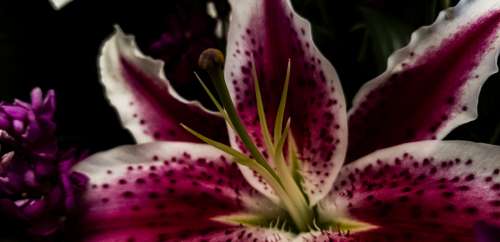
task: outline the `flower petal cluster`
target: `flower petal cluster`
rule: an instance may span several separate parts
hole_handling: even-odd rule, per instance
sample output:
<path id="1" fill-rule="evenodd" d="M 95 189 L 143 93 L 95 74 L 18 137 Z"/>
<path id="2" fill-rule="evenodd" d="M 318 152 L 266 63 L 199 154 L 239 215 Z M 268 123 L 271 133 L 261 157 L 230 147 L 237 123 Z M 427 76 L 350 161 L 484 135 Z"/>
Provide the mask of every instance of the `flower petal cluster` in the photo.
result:
<path id="1" fill-rule="evenodd" d="M 434 24 L 417 30 L 408 45 L 390 56 L 387 70 L 361 88 L 348 112 L 339 79 L 334 68 L 313 43 L 310 24 L 296 13 L 289 0 L 231 0 L 232 12 L 224 70 L 225 85 L 215 84 L 224 106 L 219 113 L 209 112 L 198 103 L 184 100 L 173 89 L 162 71 L 164 63 L 141 54 L 131 37 L 118 30 L 103 46 L 100 61 L 102 82 L 125 127 L 130 130 L 139 144 L 121 147 L 92 156 L 75 168 L 90 177 L 90 187 L 83 198 L 88 210 L 83 222 L 84 241 L 378 241 L 475 241 L 475 224 L 482 221 L 493 226 L 500 226 L 500 147 L 463 141 L 440 141 L 454 128 L 477 117 L 478 92 L 486 79 L 498 70 L 497 59 L 500 47 L 500 2 L 487 0 L 463 0 L 455 7 L 442 12 Z M 189 131 L 195 130 L 222 143 L 209 142 L 226 153 L 200 142 Z M 225 133 L 229 136 L 230 144 L 222 144 Z M 282 120 L 291 120 L 283 130 Z M 226 132 L 224 120 L 231 118 Z M 180 122 L 193 129 L 181 129 Z M 289 174 L 291 179 L 274 174 Z M 287 149 L 283 147 L 288 132 Z M 300 217 L 310 219 L 301 224 Z"/>
<path id="2" fill-rule="evenodd" d="M 31 103 L 16 100 L 12 103 L 0 103 L 0 216 L 2 216 L 2 227 L 11 229 L 3 229 L 0 234 L 19 233 L 26 233 L 31 236 L 46 237 L 51 236 L 63 226 L 65 218 L 75 205 L 78 189 L 83 189 L 86 184 L 86 178 L 71 171 L 71 166 L 82 158 L 73 150 L 63 151 L 58 149 L 57 140 L 55 134 L 54 114 L 55 110 L 55 96 L 53 91 L 49 91 L 45 96 L 39 88 L 35 88 L 31 94 Z"/>

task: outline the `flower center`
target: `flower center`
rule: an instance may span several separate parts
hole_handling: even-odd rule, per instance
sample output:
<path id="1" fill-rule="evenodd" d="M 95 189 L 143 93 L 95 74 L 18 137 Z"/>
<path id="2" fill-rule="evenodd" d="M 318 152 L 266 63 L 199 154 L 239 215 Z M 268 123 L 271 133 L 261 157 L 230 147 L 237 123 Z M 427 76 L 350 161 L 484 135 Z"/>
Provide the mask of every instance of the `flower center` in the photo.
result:
<path id="1" fill-rule="evenodd" d="M 250 155 L 247 155 L 219 142 L 213 140 L 183 125 L 185 129 L 205 142 L 231 155 L 237 163 L 248 167 L 260 175 L 273 190 L 279 199 L 281 206 L 286 210 L 295 230 L 300 232 L 311 230 L 315 225 L 315 209 L 311 207 L 301 185 L 300 164 L 301 163 L 293 137 L 290 131 L 290 118 L 284 124 L 284 117 L 290 74 L 290 62 L 289 62 L 283 90 L 274 123 L 273 136 L 269 131 L 255 66 L 253 68 L 253 74 L 258 114 L 262 135 L 265 144 L 264 151 L 268 154 L 267 159 L 252 140 L 241 120 L 232 101 L 223 76 L 224 57 L 220 51 L 213 49 L 208 49 L 201 54 L 199 62 L 200 66 L 208 72 L 215 86 L 220 102 L 214 96 L 204 84 L 200 82 L 226 121 L 238 136 Z M 274 167 L 269 166 L 274 163 Z"/>
<path id="2" fill-rule="evenodd" d="M 203 141 L 219 149 L 232 156 L 236 162 L 249 168 L 258 174 L 273 190 L 279 200 L 279 204 L 287 214 L 268 218 L 253 214 L 241 214 L 218 217 L 214 219 L 222 222 L 267 227 L 273 227 L 297 233 L 315 230 L 329 230 L 334 229 L 341 233 L 346 233 L 369 230 L 375 228 L 376 226 L 342 216 L 331 216 L 325 219 L 320 217 L 317 207 L 310 204 L 302 185 L 301 162 L 296 144 L 290 129 L 291 122 L 289 118 L 285 121 L 285 109 L 287 97 L 291 66 L 289 60 L 283 88 L 275 118 L 272 136 L 268 126 L 255 65 L 252 65 L 252 73 L 254 84 L 256 102 L 261 134 L 265 145 L 259 149 L 247 131 L 240 118 L 232 101 L 224 79 L 223 69 L 224 63 L 224 55 L 217 49 L 207 49 L 200 56 L 199 65 L 207 71 L 215 87 L 219 100 L 210 91 L 197 75 L 198 80 L 220 113 L 228 124 L 237 135 L 246 149 L 246 154 L 236 150 L 229 146 L 211 139 L 181 124 L 186 130 Z"/>

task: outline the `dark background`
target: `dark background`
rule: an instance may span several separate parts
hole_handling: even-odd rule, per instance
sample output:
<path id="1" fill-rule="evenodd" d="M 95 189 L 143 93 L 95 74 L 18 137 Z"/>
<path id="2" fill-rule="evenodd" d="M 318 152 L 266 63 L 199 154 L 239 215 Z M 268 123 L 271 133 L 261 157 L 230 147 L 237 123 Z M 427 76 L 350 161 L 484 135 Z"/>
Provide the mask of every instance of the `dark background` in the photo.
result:
<path id="1" fill-rule="evenodd" d="M 177 10 L 174 0 L 152 1 L 76 0 L 59 11 L 54 10 L 47 0 L 28 1 L 2 0 L 0 4 L 0 100 L 10 101 L 14 98 L 27 99 L 30 91 L 35 85 L 45 89 L 56 89 L 58 102 L 57 118 L 59 135 L 63 144 L 69 146 L 76 145 L 92 151 L 102 150 L 133 141 L 128 132 L 122 129 L 114 110 L 107 102 L 98 79 L 97 58 L 101 43 L 113 30 L 113 24 L 118 23 L 126 31 L 137 35 L 139 42 L 159 36 L 164 30 L 162 23 Z M 432 0 L 406 1 L 389 0 L 355 1 L 311 0 L 294 0 L 294 4 L 297 10 L 313 23 L 316 43 L 337 69 L 346 93 L 346 97 L 349 102 L 360 86 L 384 70 L 387 56 L 408 41 L 410 33 L 421 25 L 431 24 L 440 9 L 454 2 Z M 500 131 L 500 85 L 497 74 L 483 88 L 479 107 L 480 119 L 456 129 L 448 138 L 471 140 L 490 143 L 499 143 L 497 136 Z M 196 89 L 179 90 L 192 98 L 198 96 Z M 193 1 L 195 5 L 205 5 L 205 0 Z M 218 43 L 218 47 L 222 48 L 224 43 Z"/>

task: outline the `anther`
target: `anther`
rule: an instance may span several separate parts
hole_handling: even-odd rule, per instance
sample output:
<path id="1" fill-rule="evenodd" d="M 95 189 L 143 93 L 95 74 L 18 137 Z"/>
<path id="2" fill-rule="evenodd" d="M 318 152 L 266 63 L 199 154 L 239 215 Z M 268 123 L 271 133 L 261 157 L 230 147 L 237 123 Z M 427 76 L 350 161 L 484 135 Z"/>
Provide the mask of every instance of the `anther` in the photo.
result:
<path id="1" fill-rule="evenodd" d="M 198 65 L 203 69 L 209 72 L 214 71 L 214 68 L 221 69 L 223 69 L 222 68 L 224 64 L 224 56 L 222 52 L 220 50 L 212 48 L 211 48 L 204 50 L 201 54 L 198 61 Z"/>

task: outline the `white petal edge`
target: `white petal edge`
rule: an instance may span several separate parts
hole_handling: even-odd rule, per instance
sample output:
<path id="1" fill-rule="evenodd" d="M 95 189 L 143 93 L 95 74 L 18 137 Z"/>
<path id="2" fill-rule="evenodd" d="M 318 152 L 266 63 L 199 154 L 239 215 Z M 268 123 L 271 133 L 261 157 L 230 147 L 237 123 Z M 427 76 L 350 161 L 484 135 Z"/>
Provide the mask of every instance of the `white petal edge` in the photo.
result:
<path id="1" fill-rule="evenodd" d="M 148 135 L 144 134 L 142 127 L 133 117 L 132 112 L 128 112 L 130 108 L 128 100 L 132 99 L 132 95 L 127 85 L 122 85 L 126 81 L 121 80 L 120 70 L 115 63 L 119 63 L 118 59 L 120 54 L 122 55 L 143 71 L 152 77 L 161 81 L 161 85 L 165 86 L 169 94 L 174 98 L 187 105 L 196 107 L 214 116 L 214 118 L 222 117 L 217 113 L 209 110 L 202 106 L 200 102 L 187 100 L 180 96 L 174 89 L 165 75 L 163 70 L 164 62 L 144 55 L 137 46 L 134 36 L 125 34 L 119 26 L 115 26 L 115 33 L 107 40 L 103 44 L 99 58 L 100 76 L 101 82 L 105 88 L 108 101 L 114 106 L 118 113 L 123 126 L 131 132 L 137 143 L 145 143 L 155 141 L 152 135 Z"/>
<path id="2" fill-rule="evenodd" d="M 455 7 L 449 8 L 440 12 L 436 20 L 432 25 L 421 27 L 411 35 L 410 43 L 405 47 L 396 51 L 389 57 L 386 71 L 379 76 L 363 85 L 355 96 L 353 101 L 353 105 L 348 114 L 349 118 L 353 114 L 366 96 L 395 73 L 400 72 L 403 68 L 404 63 L 412 63 L 410 52 L 417 55 L 421 52 L 425 52 L 435 44 L 454 33 L 448 30 L 457 30 L 456 25 L 461 24 L 468 23 L 484 13 L 492 10 L 496 10 L 500 9 L 500 1 L 494 0 L 461 0 Z M 478 66 L 474 72 L 478 74 L 478 78 L 469 78 L 466 85 L 465 90 L 459 102 L 464 104 L 468 107 L 467 111 L 455 112 L 454 114 L 436 134 L 436 139 L 442 139 L 451 131 L 458 126 L 476 119 L 478 115 L 477 108 L 481 87 L 488 78 L 488 77 L 499 71 L 497 63 L 500 50 L 500 37 L 497 35 L 495 42 L 495 50 L 488 53 Z"/>
<path id="3" fill-rule="evenodd" d="M 337 106 L 341 111 L 337 112 L 335 119 L 341 127 L 347 127 L 347 114 L 345 102 L 345 97 L 336 70 L 330 62 L 321 52 L 316 46 L 312 35 L 310 22 L 295 11 L 290 0 L 276 0 L 282 1 L 286 10 L 292 12 L 295 25 L 297 26 L 297 31 L 304 30 L 304 37 L 311 45 L 309 51 L 315 54 L 321 61 L 321 65 L 327 80 L 333 80 L 332 86 L 335 90 L 335 98 L 338 102 Z M 229 0 L 232 7 L 231 22 L 229 29 L 227 43 L 233 43 L 240 37 L 241 31 L 241 26 L 248 26 L 251 19 L 250 13 L 257 11 L 259 1 L 262 2 L 267 0 Z M 335 153 L 332 163 L 335 163 L 334 170 L 330 171 L 330 176 L 324 180 L 325 188 L 319 193 L 311 194 L 307 191 L 311 206 L 312 206 L 321 200 L 329 191 L 345 159 L 347 148 L 347 128 L 341 128 L 336 130 L 340 141 L 337 145 L 336 151 L 340 151 Z M 240 166 L 243 174 L 249 183 L 256 189 L 275 202 L 279 201 L 276 195 L 271 191 L 267 185 L 261 182 L 254 176 L 253 171 L 244 166 Z M 245 63 L 229 54 L 234 52 L 238 47 L 233 44 L 228 44 L 226 52 L 228 54 L 225 66 L 225 79 L 229 90 L 234 90 L 234 84 L 228 80 L 232 80 L 230 72 L 233 66 L 239 66 Z M 236 136 L 232 130 L 228 127 L 230 141 L 233 147 L 237 147 Z M 314 179 L 306 180 L 304 186 L 314 187 Z M 232 99 L 236 100 L 235 93 L 231 93 Z M 305 178 L 307 178 L 307 173 L 303 171 Z"/>

